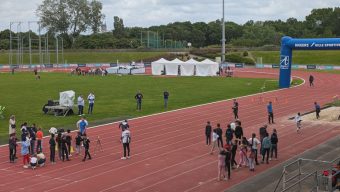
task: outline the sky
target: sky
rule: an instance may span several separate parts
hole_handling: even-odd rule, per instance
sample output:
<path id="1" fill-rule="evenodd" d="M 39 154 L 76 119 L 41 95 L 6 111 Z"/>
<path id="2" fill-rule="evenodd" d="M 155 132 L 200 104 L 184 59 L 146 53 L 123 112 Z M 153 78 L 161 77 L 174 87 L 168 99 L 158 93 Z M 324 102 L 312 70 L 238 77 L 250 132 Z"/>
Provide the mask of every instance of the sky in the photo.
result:
<path id="1" fill-rule="evenodd" d="M 178 21 L 205 22 L 214 21 L 222 17 L 222 0 L 101 0 L 103 7 L 102 11 L 106 16 L 104 22 L 106 22 L 108 30 L 113 29 L 113 17 L 118 16 L 124 20 L 124 25 L 130 27 L 134 26 L 145 27 L 166 24 Z M 304 20 L 305 16 L 309 14 L 311 10 L 317 8 L 336 7 L 340 6 L 340 0 L 237 0 L 225 0 L 225 13 L 226 21 L 232 21 L 239 24 L 243 24 L 249 20 L 261 21 L 268 20 L 285 20 L 291 17 L 297 18 L 299 20 Z M 15 21 L 22 21 L 22 31 L 25 31 L 28 27 L 27 21 L 37 21 L 36 10 L 38 6 L 44 0 L 0 0 L 0 31 L 9 28 L 9 23 Z M 37 27 L 31 24 L 32 29 Z"/>

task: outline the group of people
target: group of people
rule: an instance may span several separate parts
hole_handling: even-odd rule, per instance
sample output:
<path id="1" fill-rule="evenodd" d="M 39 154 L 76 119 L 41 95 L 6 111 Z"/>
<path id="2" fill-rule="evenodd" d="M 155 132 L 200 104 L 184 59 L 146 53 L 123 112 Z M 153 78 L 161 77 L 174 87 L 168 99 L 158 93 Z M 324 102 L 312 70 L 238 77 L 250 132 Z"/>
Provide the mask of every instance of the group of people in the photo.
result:
<path id="1" fill-rule="evenodd" d="M 84 115 L 84 112 L 83 112 L 85 104 L 85 99 L 84 101 L 83 95 L 79 95 L 77 99 L 78 111 L 78 115 L 80 116 Z M 88 95 L 87 99 L 89 103 L 88 110 L 88 114 L 92 114 L 93 112 L 95 97 L 95 96 L 91 91 L 89 95 Z"/>
<path id="2" fill-rule="evenodd" d="M 252 135 L 250 138 L 246 138 L 243 133 L 243 129 L 241 125 L 241 121 L 237 119 L 235 122 L 228 124 L 224 135 L 220 124 L 218 122 L 215 129 L 212 129 L 211 123 L 212 122 L 208 121 L 205 129 L 206 143 L 207 147 L 208 146 L 212 145 L 210 152 L 212 155 L 217 147 L 219 149 L 218 156 L 218 180 L 225 179 L 230 179 L 231 175 L 231 169 L 235 169 L 241 167 L 249 167 L 249 171 L 255 171 L 255 165 L 259 165 L 258 156 L 259 152 L 262 156 L 262 163 L 266 163 L 269 164 L 269 161 L 274 157 L 275 161 L 277 159 L 278 147 L 278 135 L 276 129 L 273 129 L 271 135 L 267 130 L 267 125 L 262 126 L 259 130 L 259 137 L 258 139 L 256 133 L 252 133 Z M 225 138 L 225 144 L 222 143 Z"/>

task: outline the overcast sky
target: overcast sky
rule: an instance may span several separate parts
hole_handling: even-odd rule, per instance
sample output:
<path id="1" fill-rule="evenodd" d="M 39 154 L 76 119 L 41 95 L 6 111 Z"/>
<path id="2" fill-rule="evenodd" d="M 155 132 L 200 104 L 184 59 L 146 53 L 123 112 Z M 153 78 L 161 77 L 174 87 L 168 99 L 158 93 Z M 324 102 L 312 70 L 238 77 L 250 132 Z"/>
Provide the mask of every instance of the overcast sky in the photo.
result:
<path id="1" fill-rule="evenodd" d="M 113 16 L 118 16 L 123 18 L 125 26 L 137 26 L 146 27 L 154 25 L 166 24 L 177 21 L 187 21 L 196 22 L 201 21 L 206 22 L 213 21 L 222 17 L 222 0 L 100 0 L 103 4 L 103 12 L 106 16 L 105 20 L 110 31 L 112 28 Z M 226 20 L 242 24 L 249 20 L 276 20 L 278 19 L 285 20 L 290 17 L 294 17 L 300 20 L 304 20 L 305 16 L 309 14 L 312 9 L 317 8 L 333 7 L 340 6 L 340 0 L 237 0 L 225 0 L 226 15 Z M 21 21 L 26 22 L 22 29 L 27 28 L 27 21 L 33 21 L 38 20 L 35 13 L 36 7 L 44 1 L 42 0 L 1 0 L 0 5 L 0 31 L 9 28 L 10 21 Z"/>

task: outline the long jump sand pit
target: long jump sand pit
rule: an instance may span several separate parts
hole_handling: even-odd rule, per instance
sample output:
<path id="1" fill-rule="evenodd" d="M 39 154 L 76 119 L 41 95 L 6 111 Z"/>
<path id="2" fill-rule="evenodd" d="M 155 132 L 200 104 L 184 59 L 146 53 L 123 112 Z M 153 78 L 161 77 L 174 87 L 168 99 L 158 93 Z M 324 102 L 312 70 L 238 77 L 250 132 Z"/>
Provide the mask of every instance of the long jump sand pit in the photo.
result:
<path id="1" fill-rule="evenodd" d="M 316 114 L 314 113 L 312 113 L 302 116 L 302 120 L 306 122 L 313 122 L 318 123 L 322 122 L 333 123 L 340 123 L 340 119 L 339 121 L 338 118 L 340 114 L 340 107 L 331 107 L 323 109 L 322 109 L 320 113 L 320 118 L 318 119 L 316 118 Z"/>

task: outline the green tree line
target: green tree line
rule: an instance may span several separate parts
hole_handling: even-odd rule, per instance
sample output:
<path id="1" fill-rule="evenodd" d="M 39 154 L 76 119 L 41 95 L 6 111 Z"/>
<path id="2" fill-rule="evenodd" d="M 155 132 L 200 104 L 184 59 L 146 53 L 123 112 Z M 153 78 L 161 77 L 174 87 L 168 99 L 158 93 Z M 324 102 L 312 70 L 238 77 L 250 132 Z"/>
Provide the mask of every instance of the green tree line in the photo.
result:
<path id="1" fill-rule="evenodd" d="M 150 31 L 157 32 L 164 39 L 191 42 L 193 47 L 205 47 L 213 45 L 219 45 L 221 41 L 221 20 L 212 21 L 207 23 L 203 22 L 176 22 L 158 26 L 152 26 L 147 28 L 137 27 L 125 27 L 122 18 L 114 17 L 114 31 L 101 33 L 102 20 L 104 16 L 101 12 L 102 5 L 99 1 L 75 0 L 44 0 L 42 5 L 40 5 L 37 11 L 43 26 L 49 31 L 49 35 L 52 39 L 56 34 L 60 34 L 65 40 L 64 48 L 102 49 L 123 48 L 139 48 L 141 44 L 140 40 L 142 31 Z M 232 46 L 257 47 L 267 45 L 280 45 L 281 36 L 288 35 L 296 38 L 335 37 L 340 37 L 340 6 L 333 8 L 329 8 L 313 9 L 310 14 L 305 17 L 305 20 L 300 21 L 295 18 L 290 18 L 285 21 L 280 20 L 256 21 L 251 20 L 242 25 L 232 22 L 226 22 L 226 43 Z M 9 30 L 0 31 L 0 49 L 9 49 Z M 52 10 L 57 5 L 56 11 L 65 10 L 57 18 Z M 28 39 L 24 38 L 24 46 L 28 46 Z M 63 14 L 67 15 L 67 19 L 63 22 Z M 29 33 L 23 33 L 22 36 L 27 37 Z M 91 34 L 83 34 L 91 30 Z M 53 40 L 49 46 L 53 46 Z M 59 6 L 58 2 L 64 3 Z M 70 6 L 67 10 L 63 8 Z"/>

